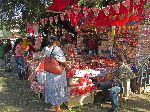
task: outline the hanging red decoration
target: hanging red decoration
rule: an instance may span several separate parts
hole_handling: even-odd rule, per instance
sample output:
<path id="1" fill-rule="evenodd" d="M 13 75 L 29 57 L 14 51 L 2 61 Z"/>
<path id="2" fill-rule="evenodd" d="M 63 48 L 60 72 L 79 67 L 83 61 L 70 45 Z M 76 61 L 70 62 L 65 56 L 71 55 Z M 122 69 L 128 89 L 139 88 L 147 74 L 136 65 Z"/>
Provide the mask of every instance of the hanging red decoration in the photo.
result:
<path id="1" fill-rule="evenodd" d="M 114 9 L 111 5 L 109 12 L 109 17 L 108 15 L 110 22 L 111 26 L 115 26 L 116 25 L 115 22 L 119 20 L 118 12 L 117 14 L 115 9 L 114 11 Z"/>
<path id="2" fill-rule="evenodd" d="M 67 9 L 64 14 L 64 20 L 70 20 L 70 13 Z"/>
<path id="3" fill-rule="evenodd" d="M 76 17 L 74 10 L 74 6 L 71 10 L 70 19 L 72 27 L 73 26 L 75 26 L 76 22 L 77 22 Z"/>
<path id="4" fill-rule="evenodd" d="M 70 3 L 70 0 L 54 0 L 54 2 L 49 6 L 47 10 L 48 12 L 52 12 L 59 13 L 67 8 Z"/>
<path id="5" fill-rule="evenodd" d="M 78 6 L 74 5 L 73 7 L 72 5 L 70 17 L 71 25 L 74 26 L 79 22 L 80 18 L 80 8 Z"/>
<path id="6" fill-rule="evenodd" d="M 92 26 L 95 18 L 94 13 L 92 10 L 88 10 L 87 15 L 87 17 L 85 17 L 84 25 L 85 24 L 89 26 Z"/>
<path id="7" fill-rule="evenodd" d="M 138 22 L 142 19 L 141 16 L 143 9 L 144 3 L 145 5 L 145 0 L 140 0 L 140 3 L 138 4 L 134 3 L 133 0 L 131 0 L 130 3 L 130 13 L 131 13 L 130 17 L 129 22 L 135 21 Z"/>
<path id="8" fill-rule="evenodd" d="M 110 18 L 106 16 L 103 10 L 100 10 L 98 15 L 95 19 L 94 27 L 95 25 L 95 27 L 106 26 L 110 26 L 109 19 Z"/>
<path id="9" fill-rule="evenodd" d="M 121 2 L 120 4 L 119 17 L 119 21 L 116 21 L 116 26 L 125 26 L 129 19 L 129 14 L 128 16 L 129 12 L 128 10 Z"/>

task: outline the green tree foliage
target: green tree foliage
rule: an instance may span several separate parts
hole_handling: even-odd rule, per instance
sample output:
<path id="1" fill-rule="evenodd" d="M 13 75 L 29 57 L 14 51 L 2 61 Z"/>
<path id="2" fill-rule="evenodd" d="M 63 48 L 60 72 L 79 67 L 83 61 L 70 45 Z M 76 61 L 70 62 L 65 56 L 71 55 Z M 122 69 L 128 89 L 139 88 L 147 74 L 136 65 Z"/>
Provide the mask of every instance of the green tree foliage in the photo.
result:
<path id="1" fill-rule="evenodd" d="M 45 17 L 47 13 L 45 13 L 47 6 L 50 5 L 51 1 L 52 0 L 0 0 L 0 13 L 1 21 L 2 25 L 3 25 L 8 29 L 14 28 L 16 25 L 17 24 L 22 28 L 24 28 L 26 22 L 30 22 L 29 23 L 33 22 L 37 22 L 40 18 L 44 18 Z"/>

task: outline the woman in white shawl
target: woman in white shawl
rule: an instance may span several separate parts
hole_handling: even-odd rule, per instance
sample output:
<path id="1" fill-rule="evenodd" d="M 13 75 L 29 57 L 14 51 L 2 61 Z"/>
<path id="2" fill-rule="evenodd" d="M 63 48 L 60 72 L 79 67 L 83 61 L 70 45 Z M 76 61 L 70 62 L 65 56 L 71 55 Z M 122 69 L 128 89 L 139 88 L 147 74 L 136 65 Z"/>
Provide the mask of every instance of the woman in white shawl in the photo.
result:
<path id="1" fill-rule="evenodd" d="M 62 112 L 61 108 L 60 110 L 60 105 L 64 102 L 68 100 L 68 92 L 67 87 L 66 72 L 64 68 L 64 72 L 63 70 L 62 74 L 58 75 L 51 73 L 47 72 L 46 74 L 45 91 L 45 100 L 47 103 L 51 103 L 54 107 L 55 105 L 55 112 Z M 49 38 L 52 44 L 52 45 L 45 47 L 45 52 L 44 54 L 49 57 L 52 52 L 53 54 L 54 58 L 65 66 L 66 64 L 66 59 L 62 50 L 59 46 L 60 44 L 57 37 L 52 36 Z"/>

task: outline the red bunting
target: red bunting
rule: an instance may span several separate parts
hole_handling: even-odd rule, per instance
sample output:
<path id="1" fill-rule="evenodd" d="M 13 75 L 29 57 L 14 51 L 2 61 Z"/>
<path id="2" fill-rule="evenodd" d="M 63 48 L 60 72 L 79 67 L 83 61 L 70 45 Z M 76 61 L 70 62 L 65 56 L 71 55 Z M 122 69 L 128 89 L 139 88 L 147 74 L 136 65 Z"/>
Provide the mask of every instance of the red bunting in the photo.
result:
<path id="1" fill-rule="evenodd" d="M 120 8 L 118 16 L 120 18 L 114 22 L 114 25 L 117 26 L 125 26 L 129 19 L 129 15 L 128 17 L 129 12 L 127 8 L 121 3 L 120 4 Z"/>
<path id="2" fill-rule="evenodd" d="M 73 6 L 71 9 L 70 19 L 72 27 L 73 26 L 78 25 L 78 24 L 80 20 L 83 15 L 80 11 L 80 8 L 77 6 Z"/>
<path id="3" fill-rule="evenodd" d="M 64 18 L 64 20 L 69 20 L 70 18 L 70 12 L 69 11 L 65 11 Z"/>
<path id="4" fill-rule="evenodd" d="M 80 19 L 84 17 L 83 13 L 79 12 L 78 16 L 76 17 L 78 17 L 77 20 L 77 26 L 79 26 L 79 29 L 81 27 L 82 23 L 80 20 L 82 20 Z"/>
<path id="5" fill-rule="evenodd" d="M 129 19 L 129 14 L 128 16 L 129 12 L 128 10 L 121 2 L 120 7 L 120 11 L 119 12 L 120 16 L 122 16 L 121 20 L 120 18 L 121 26 L 125 26 L 127 23 Z"/>
<path id="6" fill-rule="evenodd" d="M 118 13 L 116 13 L 116 12 L 112 6 L 111 5 L 109 12 L 109 17 L 108 15 L 110 22 L 111 26 L 115 26 L 116 25 L 116 21 L 120 20 L 119 19 Z"/>
<path id="7" fill-rule="evenodd" d="M 95 25 L 95 27 L 106 26 L 110 26 L 109 19 L 105 14 L 103 10 L 100 10 L 99 14 L 98 15 L 95 19 L 94 27 Z"/>
<path id="8" fill-rule="evenodd" d="M 57 13 L 62 11 L 66 9 L 70 3 L 70 0 L 54 0 L 54 2 L 48 7 L 48 11 L 52 12 L 56 12 Z"/>
<path id="9" fill-rule="evenodd" d="M 130 3 L 130 15 L 131 13 L 130 17 L 129 22 L 136 21 L 137 21 L 137 22 L 141 20 L 141 15 L 143 10 L 143 6 L 145 2 L 145 0 L 141 0 L 139 4 L 136 4 L 132 1 L 134 0 L 131 0 Z"/>
<path id="10" fill-rule="evenodd" d="M 85 22 L 88 26 L 92 26 L 93 22 L 95 18 L 94 14 L 92 10 L 89 10 L 87 14 L 87 18 L 86 18 Z"/>

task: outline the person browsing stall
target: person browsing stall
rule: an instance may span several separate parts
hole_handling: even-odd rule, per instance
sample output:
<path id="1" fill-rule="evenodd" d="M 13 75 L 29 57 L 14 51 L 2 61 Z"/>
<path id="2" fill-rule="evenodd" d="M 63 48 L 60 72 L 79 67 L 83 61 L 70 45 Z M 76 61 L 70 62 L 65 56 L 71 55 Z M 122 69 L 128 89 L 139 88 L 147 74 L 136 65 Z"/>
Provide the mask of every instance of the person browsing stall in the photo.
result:
<path id="1" fill-rule="evenodd" d="M 119 108 L 118 94 L 123 91 L 123 81 L 126 80 L 127 77 L 134 77 L 134 75 L 130 68 L 126 66 L 124 57 L 121 55 L 117 55 L 116 60 L 116 69 L 113 75 L 113 76 L 112 80 L 107 81 L 100 84 L 101 89 L 104 91 L 110 90 L 107 92 L 109 92 L 109 96 L 111 103 L 112 108 L 107 112 L 118 112 Z M 125 70 L 126 72 L 126 73 L 124 72 Z"/>
<path id="2" fill-rule="evenodd" d="M 48 72 L 46 73 L 45 90 L 45 102 L 48 103 L 52 104 L 55 108 L 55 112 L 62 112 L 61 108 L 60 107 L 61 104 L 68 100 L 68 94 L 67 85 L 66 74 L 66 70 L 64 69 L 62 73 L 58 75 L 57 73 L 57 75 L 53 73 Z M 58 46 L 60 46 L 60 42 L 57 40 L 59 40 L 58 37 L 52 36 L 48 38 L 49 42 L 49 45 L 48 46 L 44 48 L 44 55 L 48 57 L 52 54 L 53 56 L 57 61 L 65 66 L 66 64 L 66 59 L 64 55 L 64 53 L 60 47 Z"/>
<path id="3" fill-rule="evenodd" d="M 21 67 L 24 68 L 24 60 L 23 55 L 22 42 L 23 42 L 22 39 L 18 39 L 17 42 L 15 49 L 15 61 L 16 63 L 18 76 L 21 81 L 24 77 L 22 73 L 21 72 Z"/>

